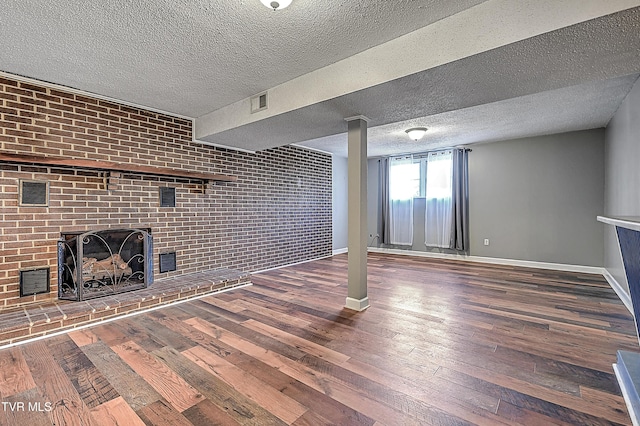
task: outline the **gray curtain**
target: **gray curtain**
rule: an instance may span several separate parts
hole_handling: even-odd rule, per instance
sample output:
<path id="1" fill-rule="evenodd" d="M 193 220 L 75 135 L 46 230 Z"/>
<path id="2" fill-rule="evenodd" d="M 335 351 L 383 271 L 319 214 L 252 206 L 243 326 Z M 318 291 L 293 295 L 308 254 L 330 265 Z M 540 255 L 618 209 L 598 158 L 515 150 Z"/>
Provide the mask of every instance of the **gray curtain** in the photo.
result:
<path id="1" fill-rule="evenodd" d="M 390 236 L 390 204 L 389 181 L 389 158 L 386 158 L 379 160 L 379 197 L 381 209 L 378 216 L 378 232 L 380 236 L 379 244 L 389 244 L 391 239 Z"/>
<path id="2" fill-rule="evenodd" d="M 461 251 L 469 251 L 469 194 L 468 187 L 469 183 L 468 174 L 468 149 L 455 149 L 453 152 L 452 201 L 452 219 L 450 248 Z"/>

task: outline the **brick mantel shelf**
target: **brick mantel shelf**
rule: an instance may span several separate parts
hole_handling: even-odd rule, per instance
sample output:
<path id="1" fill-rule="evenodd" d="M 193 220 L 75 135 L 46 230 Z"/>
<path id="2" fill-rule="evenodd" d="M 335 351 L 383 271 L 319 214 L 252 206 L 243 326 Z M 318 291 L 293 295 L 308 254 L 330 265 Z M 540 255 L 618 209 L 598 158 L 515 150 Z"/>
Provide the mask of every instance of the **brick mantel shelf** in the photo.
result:
<path id="1" fill-rule="evenodd" d="M 16 154 L 0 152 L 0 161 L 26 164 L 53 165 L 66 167 L 96 169 L 96 170 L 124 172 L 144 174 L 160 176 L 168 176 L 200 180 L 206 183 L 210 181 L 221 182 L 235 182 L 238 177 L 224 175 L 157 167 L 152 166 L 138 165 L 134 163 L 119 163 L 107 161 L 100 161 L 85 159 L 77 159 L 31 155 Z"/>

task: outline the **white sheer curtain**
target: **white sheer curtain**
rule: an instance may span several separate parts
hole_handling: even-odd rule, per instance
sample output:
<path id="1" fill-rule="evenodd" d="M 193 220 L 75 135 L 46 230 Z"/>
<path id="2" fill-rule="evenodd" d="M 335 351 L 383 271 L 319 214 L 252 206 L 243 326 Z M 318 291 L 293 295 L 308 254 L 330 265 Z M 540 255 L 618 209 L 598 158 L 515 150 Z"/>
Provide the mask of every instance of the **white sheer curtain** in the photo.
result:
<path id="1" fill-rule="evenodd" d="M 413 163 L 412 157 L 389 158 L 389 199 L 390 243 L 400 245 L 413 245 L 413 198 L 419 194 L 420 170 L 420 163 Z"/>
<path id="2" fill-rule="evenodd" d="M 429 247 L 434 247 L 449 248 L 451 236 L 452 216 L 452 151 L 442 151 L 429 153 L 426 162 L 426 203 L 425 236 L 425 245 Z"/>

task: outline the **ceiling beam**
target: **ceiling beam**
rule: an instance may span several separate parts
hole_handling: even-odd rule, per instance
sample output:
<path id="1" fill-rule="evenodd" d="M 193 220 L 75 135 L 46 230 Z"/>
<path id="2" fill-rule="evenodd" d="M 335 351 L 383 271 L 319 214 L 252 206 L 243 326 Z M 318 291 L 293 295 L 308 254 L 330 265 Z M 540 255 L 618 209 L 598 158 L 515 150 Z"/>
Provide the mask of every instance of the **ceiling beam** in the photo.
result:
<path id="1" fill-rule="evenodd" d="M 200 140 L 228 145 L 231 138 L 216 136 L 236 128 L 309 107 L 337 98 L 442 66 L 545 33 L 640 5 L 639 0 L 568 0 L 560 2 L 553 0 L 531 0 L 514 2 L 506 0 L 491 0 L 408 34 L 292 80 L 268 90 L 269 108 L 252 114 L 249 98 L 240 101 L 195 119 L 195 137 Z M 247 142 L 241 138 L 231 142 L 241 147 Z M 296 142 L 290 139 L 281 144 Z"/>

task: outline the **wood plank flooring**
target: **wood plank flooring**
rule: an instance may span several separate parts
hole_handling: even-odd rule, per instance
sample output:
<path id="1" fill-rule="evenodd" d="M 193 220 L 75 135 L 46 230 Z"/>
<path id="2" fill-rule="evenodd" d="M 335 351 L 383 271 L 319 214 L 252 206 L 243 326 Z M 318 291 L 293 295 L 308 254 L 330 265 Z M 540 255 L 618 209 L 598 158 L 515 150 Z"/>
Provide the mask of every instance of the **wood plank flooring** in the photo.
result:
<path id="1" fill-rule="evenodd" d="M 465 425 L 469 424 L 584 425 L 631 424 L 611 366 L 617 349 L 639 350 L 632 317 L 601 276 L 380 254 L 369 254 L 369 308 L 360 314 L 343 308 L 346 296 L 346 254 L 256 275 L 252 279 L 254 286 L 194 301 L 0 351 L 0 425 L 386 425 Z"/>

